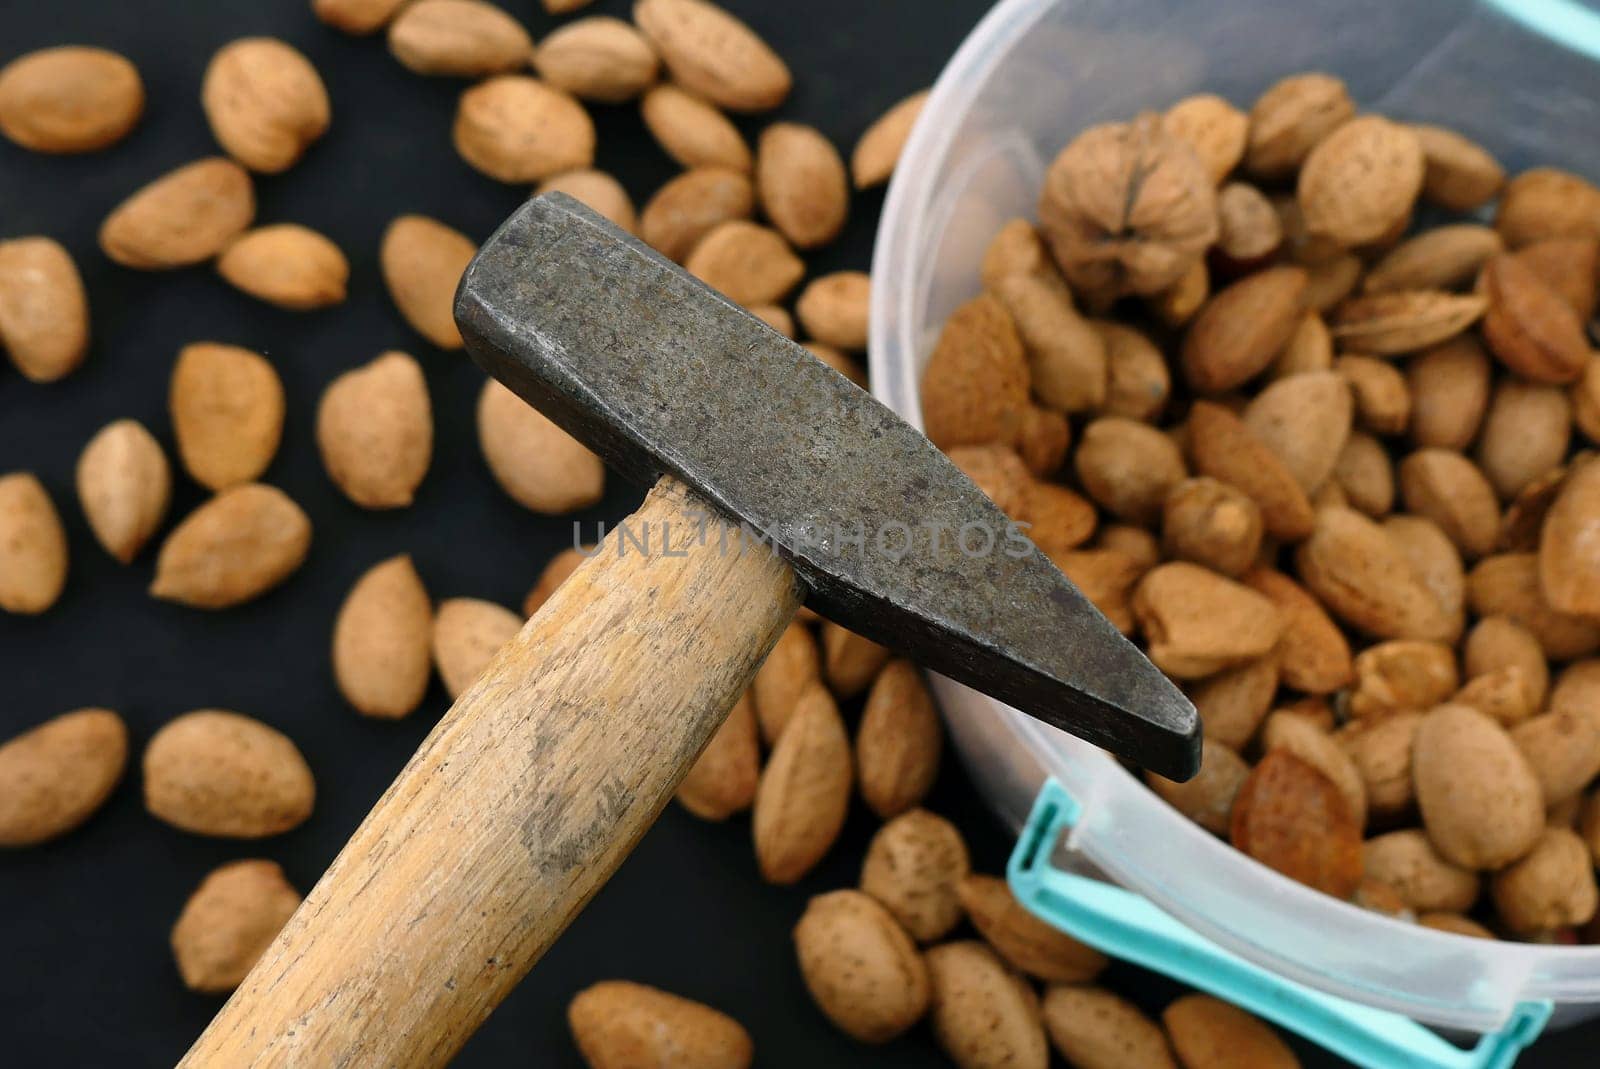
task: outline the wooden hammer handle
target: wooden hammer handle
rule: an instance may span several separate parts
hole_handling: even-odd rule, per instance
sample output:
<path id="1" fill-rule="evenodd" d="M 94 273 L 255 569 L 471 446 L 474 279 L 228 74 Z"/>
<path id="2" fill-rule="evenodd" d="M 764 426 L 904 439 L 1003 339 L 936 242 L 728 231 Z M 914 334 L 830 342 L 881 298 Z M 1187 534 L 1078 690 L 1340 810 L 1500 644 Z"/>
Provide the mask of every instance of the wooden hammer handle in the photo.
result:
<path id="1" fill-rule="evenodd" d="M 801 591 L 790 567 L 763 547 L 720 542 L 711 509 L 681 484 L 663 477 L 641 506 L 561 588 L 452 707 L 389 788 L 271 946 L 180 1064 L 195 1069 L 443 1066 L 548 948 L 648 829 L 798 608 Z"/>

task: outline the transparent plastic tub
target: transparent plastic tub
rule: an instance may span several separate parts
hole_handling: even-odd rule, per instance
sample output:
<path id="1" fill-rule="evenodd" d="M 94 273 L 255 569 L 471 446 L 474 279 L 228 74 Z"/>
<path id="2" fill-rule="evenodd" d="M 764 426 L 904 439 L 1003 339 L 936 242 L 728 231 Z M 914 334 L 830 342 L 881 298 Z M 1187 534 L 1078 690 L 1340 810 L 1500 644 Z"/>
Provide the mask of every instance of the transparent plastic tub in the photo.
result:
<path id="1" fill-rule="evenodd" d="M 1484 3 L 1423 0 L 1005 0 L 984 19 L 945 69 L 899 164 L 880 228 L 872 271 L 871 372 L 876 393 L 919 427 L 918 381 L 941 324 L 952 309 L 976 293 L 982 250 L 1001 224 L 1015 216 L 1033 217 L 1044 167 L 1075 133 L 1095 122 L 1120 120 L 1205 89 L 1244 105 L 1285 74 L 1319 68 L 1345 77 L 1359 105 L 1404 119 L 1445 123 L 1490 147 L 1512 171 L 1545 163 L 1600 177 L 1600 12 L 1578 0 Z M 1359 1004 L 1452 1030 L 1487 1033 L 1502 1029 L 1530 1004 L 1552 1003 L 1554 1027 L 1600 1014 L 1600 947 L 1558 947 L 1472 940 L 1403 923 L 1327 898 L 1270 871 L 1181 818 L 1103 752 L 947 680 L 934 679 L 936 694 L 959 748 L 980 786 L 1001 814 L 1020 830 L 1047 780 L 1060 784 L 1081 809 L 1067 839 L 1073 855 L 1215 944 L 1270 973 Z"/>

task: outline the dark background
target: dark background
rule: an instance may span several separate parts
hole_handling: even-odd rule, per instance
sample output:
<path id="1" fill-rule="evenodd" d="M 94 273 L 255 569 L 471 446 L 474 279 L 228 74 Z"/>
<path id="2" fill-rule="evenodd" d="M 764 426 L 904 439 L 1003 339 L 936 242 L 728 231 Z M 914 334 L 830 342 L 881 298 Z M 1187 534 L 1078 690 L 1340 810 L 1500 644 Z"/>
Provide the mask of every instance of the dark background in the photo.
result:
<path id="1" fill-rule="evenodd" d="M 0 63 L 39 47 L 73 42 L 111 47 L 135 61 L 147 86 L 147 115 L 126 141 L 99 155 L 46 158 L 0 141 L 0 237 L 47 233 L 74 253 L 90 296 L 94 340 L 86 366 L 56 385 L 36 386 L 0 365 L 0 470 L 33 469 L 51 492 L 68 530 L 72 571 L 62 600 L 41 618 L 0 617 L 0 740 L 76 706 L 114 707 L 131 726 L 134 759 L 163 722 L 197 706 L 237 709 L 282 729 L 301 747 L 318 778 L 317 811 L 302 828 L 257 844 L 188 836 L 144 814 L 135 767 L 102 812 L 77 832 L 44 847 L 0 854 L 0 1065 L 143 1066 L 174 1064 L 222 1002 L 184 990 L 166 945 L 170 928 L 190 890 L 216 865 L 248 856 L 277 859 L 298 889 L 307 890 L 448 704 L 437 682 L 420 711 L 400 723 L 363 720 L 343 703 L 332 682 L 328 651 L 333 616 L 354 579 L 379 559 L 409 551 L 434 598 L 475 595 L 515 607 L 553 552 L 571 543 L 571 523 L 524 512 L 494 486 L 478 452 L 472 414 L 482 376 L 462 354 L 437 352 L 403 324 L 383 291 L 375 260 L 381 230 L 398 213 L 432 214 L 481 241 L 528 193 L 476 174 L 453 153 L 448 134 L 460 81 L 415 77 L 389 57 L 381 39 L 352 39 L 316 21 L 306 0 L 51 0 L 4 4 Z M 924 1026 L 882 1049 L 863 1048 L 832 1029 L 806 997 L 788 935 L 809 895 L 852 884 L 875 821 L 858 805 L 837 848 L 799 887 L 769 888 L 756 877 L 747 817 L 709 826 L 670 805 L 654 832 L 457 1059 L 460 1066 L 580 1065 L 563 1017 L 570 996 L 597 979 L 630 978 L 704 1001 L 733 1015 L 754 1035 L 759 1065 L 916 1066 L 944 1064 Z M 149 598 L 154 546 L 129 567 L 117 566 L 92 539 L 72 490 L 75 458 L 94 431 L 115 418 L 139 418 L 175 457 L 164 399 L 178 348 L 197 339 L 230 342 L 265 352 L 281 374 L 290 401 L 282 449 L 263 479 L 287 490 L 310 514 L 316 530 L 309 561 L 285 586 L 242 608 L 206 614 Z M 277 35 L 304 51 L 321 73 L 333 100 L 333 127 L 287 175 L 257 179 L 258 222 L 299 221 L 332 237 L 352 261 L 350 301 L 312 314 L 276 310 L 232 290 L 207 269 L 145 274 L 111 265 L 94 243 L 99 222 L 127 193 L 174 166 L 217 151 L 198 104 L 200 78 L 211 53 L 236 36 Z M 728 3 L 767 38 L 796 72 L 796 90 L 779 114 L 817 125 L 846 152 L 873 117 L 909 92 L 928 84 L 987 5 L 983 0 L 813 0 L 805 4 Z M 428 373 L 437 433 L 433 466 L 411 509 L 366 513 L 339 494 L 323 473 L 311 435 L 316 400 L 330 379 L 392 347 L 413 352 Z M 617 175 L 639 203 L 675 171 L 629 106 L 591 106 L 600 135 L 597 165 Z M 928 805 L 961 826 L 979 871 L 1000 872 L 1010 841 L 951 760 Z M 808 260 L 815 272 L 868 265 L 882 191 L 857 197 L 844 239 Z M 1177 989 L 1132 967 L 1114 966 L 1107 981 L 1156 1013 Z M 1523 1065 L 1570 1065 L 1600 1037 L 1595 1029 L 1550 1038 Z M 625 515 L 640 491 L 613 481 L 602 504 L 580 516 L 586 527 Z M 168 526 L 203 501 L 199 488 L 179 472 Z M 540 38 L 556 23 L 531 0 L 504 2 Z M 584 12 L 627 16 L 627 3 L 605 0 Z M 1307 1067 L 1336 1062 L 1299 1044 Z"/>

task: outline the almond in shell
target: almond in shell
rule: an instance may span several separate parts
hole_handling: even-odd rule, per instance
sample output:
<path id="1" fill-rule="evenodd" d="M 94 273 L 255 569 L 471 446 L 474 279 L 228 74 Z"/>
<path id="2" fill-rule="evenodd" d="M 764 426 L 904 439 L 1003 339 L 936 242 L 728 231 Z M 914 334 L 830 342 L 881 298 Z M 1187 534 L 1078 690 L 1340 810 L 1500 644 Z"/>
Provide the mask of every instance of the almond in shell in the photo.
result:
<path id="1" fill-rule="evenodd" d="M 125 137 L 141 116 L 145 100 L 144 88 L 136 67 L 122 55 L 97 47 L 61 46 L 26 53 L 0 68 L 0 133 L 24 148 L 43 153 L 82 153 L 104 149 Z"/>
<path id="2" fill-rule="evenodd" d="M 175 364 L 169 390 L 169 407 L 180 459 L 192 478 L 206 487 L 218 491 L 252 481 L 264 472 L 276 454 L 281 438 L 285 407 L 283 387 L 275 370 L 263 356 L 235 346 L 202 342 L 183 347 Z"/>
<path id="3" fill-rule="evenodd" d="M 1505 181 L 1505 171 L 1496 159 L 1481 146 L 1455 131 L 1435 125 L 1415 124 L 1409 127 L 1421 146 L 1425 163 L 1423 196 L 1452 211 L 1467 212 L 1483 205 L 1499 192 Z"/>
<path id="4" fill-rule="evenodd" d="M 604 490 L 604 466 L 597 456 L 530 405 L 494 379 L 487 379 L 478 404 L 477 417 L 480 448 L 496 481 L 511 498 L 532 511 L 555 516 L 590 506 L 599 500 Z"/>
<path id="5" fill-rule="evenodd" d="M 755 163 L 756 189 L 762 209 L 778 230 L 798 249 L 813 249 L 832 241 L 843 227 L 848 213 L 849 185 L 844 163 L 831 143 L 816 128 L 792 122 L 778 122 L 767 127 L 758 138 Z"/>
<path id="6" fill-rule="evenodd" d="M 302 53 L 281 40 L 265 37 L 240 38 L 219 49 L 209 63 L 201 85 L 201 102 L 211 128 L 223 150 L 247 168 L 272 175 L 288 169 L 327 129 L 332 118 L 329 99 L 319 74 Z"/>
<path id="7" fill-rule="evenodd" d="M 0 610 L 13 614 L 34 615 L 44 612 L 57 601 L 65 584 L 68 562 L 66 537 L 58 514 L 47 492 L 36 476 L 29 472 L 13 472 L 0 476 Z"/>
<path id="8" fill-rule="evenodd" d="M 501 648 L 522 630 L 523 618 L 496 603 L 474 598 L 452 598 L 441 602 L 433 620 L 431 642 L 434 663 L 450 697 L 456 698 L 475 682 Z"/>
<path id="9" fill-rule="evenodd" d="M 1015 969 L 1049 983 L 1084 983 L 1094 980 L 1109 964 L 1108 959 L 1096 949 L 1076 940 L 1035 916 L 1017 901 L 1005 880 L 990 875 L 972 874 L 961 879 L 956 886 L 957 896 L 971 923 L 995 951 Z"/>
<path id="10" fill-rule="evenodd" d="M 150 539 L 164 519 L 170 499 L 171 485 L 170 465 L 155 438 L 137 420 L 125 419 L 108 424 L 92 438 L 77 461 L 76 485 L 80 503 L 95 537 L 112 557 L 125 564 L 130 562 Z"/>
<path id="11" fill-rule="evenodd" d="M 563 193 L 579 201 L 625 231 L 635 234 L 638 225 L 636 213 L 631 199 L 625 188 L 612 175 L 590 167 L 564 172 L 546 179 L 539 184 L 535 191 L 539 195 L 551 192 Z"/>
<path id="12" fill-rule="evenodd" d="M 805 272 L 805 266 L 781 234 L 774 230 L 746 220 L 734 220 L 719 224 L 702 237 L 686 257 L 684 265 L 689 272 L 736 303 L 748 305 L 780 302 L 799 283 Z"/>
<path id="13" fill-rule="evenodd" d="M 691 813 L 704 820 L 720 821 L 749 808 L 753 802 L 759 781 L 761 758 L 759 732 L 752 699 L 748 692 L 736 702 L 727 719 L 711 739 L 679 786 L 676 795 L 678 802 Z"/>
<path id="14" fill-rule="evenodd" d="M 1509 182 L 1502 193 L 1494 224 L 1510 248 L 1515 249 L 1545 239 L 1567 237 L 1600 238 L 1600 187 L 1573 173 L 1552 167 L 1539 167 L 1523 172 Z"/>
<path id="15" fill-rule="evenodd" d="M 404 6 L 387 31 L 389 50 L 404 67 L 418 74 L 474 78 L 514 71 L 526 65 L 533 53 L 533 41 L 522 25 L 502 8 L 479 0 L 417 0 Z"/>
<path id="16" fill-rule="evenodd" d="M 280 490 L 254 482 L 225 489 L 193 512 L 171 532 L 161 549 L 150 592 L 154 597 L 198 608 L 221 609 L 252 600 L 285 580 L 302 564 L 311 543 L 311 524 L 302 510 Z"/>
<path id="17" fill-rule="evenodd" d="M 1464 223 L 1442 226 L 1427 230 L 1403 242 L 1387 253 L 1368 272 L 1362 283 L 1363 291 L 1370 294 L 1423 290 L 1450 290 L 1473 280 L 1484 263 L 1503 250 L 1504 246 L 1499 234 L 1485 225 Z"/>
<path id="18" fill-rule="evenodd" d="M 1417 799 L 1429 840 L 1443 858 L 1466 869 L 1498 869 L 1527 854 L 1536 844 L 1544 827 L 1544 808 L 1540 785 L 1532 769 L 1503 728 L 1478 711 L 1458 705 L 1441 705 L 1425 715 L 1417 730 L 1413 760 Z"/>
<path id="19" fill-rule="evenodd" d="M 389 294 L 406 322 L 436 346 L 445 349 L 460 349 L 463 343 L 453 317 L 453 299 L 462 274 L 478 248 L 468 237 L 438 221 L 421 215 L 402 215 L 393 220 L 384 231 L 379 252 L 380 267 Z"/>
<path id="20" fill-rule="evenodd" d="M 723 108 L 738 112 L 766 111 L 779 106 L 788 95 L 793 80 L 786 65 L 753 30 L 725 10 L 703 0 L 639 0 L 634 5 L 633 20 L 655 46 L 672 78 L 686 89 Z"/>
<path id="21" fill-rule="evenodd" d="M 1207 995 L 1191 994 L 1171 1003 L 1163 1013 L 1162 1019 L 1180 1063 L 1187 1069 L 1299 1069 L 1299 1059 L 1268 1025 L 1238 1007 Z"/>
<path id="22" fill-rule="evenodd" d="M 544 38 L 533 54 L 533 65 L 547 83 L 583 99 L 616 104 L 633 99 L 656 80 L 659 62 L 651 43 L 628 22 L 608 16 L 592 16 L 565 24 Z"/>
<path id="23" fill-rule="evenodd" d="M 99 231 L 99 245 L 111 260 L 131 268 L 158 270 L 189 266 L 212 258 L 251 224 L 255 213 L 255 196 L 248 173 L 233 160 L 209 157 L 178 168 L 140 188 L 107 216 Z"/>
<path id="24" fill-rule="evenodd" d="M 863 190 L 887 182 L 926 102 L 929 91 L 923 90 L 902 99 L 871 124 L 856 143 L 850 161 L 851 176 L 856 190 Z"/>
<path id="25" fill-rule="evenodd" d="M 1545 518 L 1539 545 L 1539 563 L 1540 585 L 1546 601 L 1556 611 L 1600 618 L 1600 464 L 1592 462 L 1576 467 L 1567 478 Z"/>
<path id="26" fill-rule="evenodd" d="M 77 368 L 84 358 L 89 338 L 88 305 L 82 281 L 71 255 L 58 243 L 47 237 L 26 237 L 0 242 L 0 348 L 5 349 L 16 368 L 33 382 L 55 382 Z"/>
<path id="27" fill-rule="evenodd" d="M 1318 511 L 1312 535 L 1297 549 L 1296 560 L 1301 580 L 1332 612 L 1350 626 L 1381 638 L 1449 639 L 1456 627 L 1433 593 L 1419 579 L 1404 556 L 1377 524 L 1348 508 L 1326 508 Z"/>
<path id="28" fill-rule="evenodd" d="M 1343 82 L 1334 76 L 1318 72 L 1308 72 L 1288 77 L 1274 84 L 1257 100 L 1250 111 L 1246 166 L 1250 172 L 1264 178 L 1283 178 L 1296 171 L 1316 145 L 1354 115 L 1354 105 Z"/>
<path id="29" fill-rule="evenodd" d="M 1180 783 L 1150 772 L 1146 772 L 1146 782 L 1151 790 L 1186 817 L 1212 833 L 1224 836 L 1228 834 L 1230 815 L 1240 788 L 1249 774 L 1250 767 L 1233 749 L 1208 734 L 1203 743 L 1200 771 L 1190 780 Z M 1202 710 L 1202 721 L 1209 733 L 1210 727 Z"/>
<path id="30" fill-rule="evenodd" d="M 408 0 L 312 0 L 313 11 L 321 21 L 346 33 L 357 35 L 371 34 L 389 22 L 396 12 Z"/>
<path id="31" fill-rule="evenodd" d="M 941 724 L 919 670 L 908 660 L 891 660 L 878 675 L 866 700 L 855 742 L 855 754 L 861 793 L 869 808 L 885 820 L 896 816 L 921 802 L 931 788 L 939 770 L 942 741 Z"/>
<path id="32" fill-rule="evenodd" d="M 795 312 L 800 324 L 812 339 L 850 351 L 860 352 L 866 349 L 870 290 L 870 277 L 863 271 L 840 271 L 814 278 L 802 291 L 796 301 Z"/>
<path id="33" fill-rule="evenodd" d="M 882 1044 L 906 1031 L 926 1013 L 930 994 L 927 968 L 916 948 L 890 913 L 871 896 L 852 889 L 812 897 L 792 934 L 803 979 L 816 1004 L 838 1028 L 860 1042 Z"/>
<path id="34" fill-rule="evenodd" d="M 288 883 L 279 864 L 268 860 L 247 860 L 228 863 L 210 872 L 190 896 L 172 930 L 170 941 L 184 985 L 192 991 L 208 994 L 226 994 L 238 986 L 300 905 L 301 895 Z"/>
<path id="35" fill-rule="evenodd" d="M 229 244 L 217 261 L 217 269 L 223 278 L 240 290 L 269 303 L 292 310 L 309 310 L 342 303 L 346 296 L 350 265 L 341 250 L 329 238 L 298 224 L 276 224 L 248 231 Z"/>
<path id="36" fill-rule="evenodd" d="M 1480 343 L 1471 335 L 1460 335 L 1450 341 L 1422 352 L 1407 362 L 1405 371 L 1412 402 L 1409 433 L 1419 446 L 1464 450 L 1476 435 L 1489 402 L 1491 371 L 1490 362 Z"/>
<path id="37" fill-rule="evenodd" d="M 721 166 L 696 166 L 664 184 L 644 206 L 639 218 L 639 235 L 649 245 L 675 262 L 683 263 L 704 236 L 723 223 L 749 218 L 753 211 L 755 200 L 754 188 L 747 174 Z"/>
<path id="38" fill-rule="evenodd" d="M 300 752 L 286 736 L 257 720 L 229 711 L 206 709 L 187 713 L 167 723 L 150 739 L 142 760 L 145 805 L 152 815 L 180 829 L 202 835 L 246 839 L 269 837 L 296 827 L 311 814 L 315 796 L 314 779 Z"/>
<path id="39" fill-rule="evenodd" d="M 641 115 L 648 130 L 665 152 L 684 168 L 717 167 L 747 173 L 753 169 L 753 156 L 739 129 L 713 105 L 673 84 L 663 83 L 650 88 L 643 94 L 640 105 Z"/>
<path id="40" fill-rule="evenodd" d="M 452 135 L 456 149 L 468 164 L 490 177 L 506 183 L 529 184 L 570 169 L 590 167 L 594 159 L 595 131 L 591 118 L 576 98 L 531 76 L 507 74 L 496 76 L 466 90 L 460 98 Z"/>
<path id="41" fill-rule="evenodd" d="M 959 831 L 947 821 L 923 809 L 913 809 L 886 822 L 870 841 L 861 872 L 860 888 L 885 906 L 910 936 L 923 944 L 943 937 L 960 922 L 962 910 L 955 888 L 970 873 L 970 859 Z"/>
<path id="42" fill-rule="evenodd" d="M 931 982 L 933 1031 L 941 1047 L 961 1069 L 1002 1066 L 1012 1069 L 1046 1069 L 1050 1056 L 1034 990 L 1021 978 L 1009 970 L 987 945 L 974 941 L 958 941 L 932 948 L 924 954 Z"/>
<path id="43" fill-rule="evenodd" d="M 1546 284 L 1518 257 L 1502 253 L 1490 260 L 1483 270 L 1482 282 L 1488 305 L 1483 324 L 1484 339 L 1495 356 L 1519 375 L 1538 383 L 1568 384 L 1582 375 L 1591 351 L 1578 315 L 1561 295 Z"/>
<path id="44" fill-rule="evenodd" d="M 326 388 L 318 408 L 316 432 L 318 447 L 329 476 L 352 501 L 366 508 L 397 508 L 409 505 L 431 462 L 433 439 L 432 415 L 427 386 L 420 365 L 406 353 L 388 352 L 365 365 L 340 375 Z"/>
<path id="45" fill-rule="evenodd" d="M 1339 898 L 1349 898 L 1363 876 L 1360 830 L 1341 791 L 1321 771 L 1287 749 L 1269 750 L 1241 786 L 1231 816 L 1230 839 L 1236 848 L 1292 879 Z"/>
<path id="46" fill-rule="evenodd" d="M 1181 357 L 1185 377 L 1198 393 L 1213 394 L 1233 389 L 1265 370 L 1287 343 L 1301 321 L 1307 274 L 1299 267 L 1285 266 L 1266 269 L 1240 280 L 1213 296 L 1199 312 L 1184 338 Z"/>
<path id="47" fill-rule="evenodd" d="M 1376 242 L 1405 224 L 1423 185 L 1424 161 L 1420 142 L 1411 129 L 1374 115 L 1365 115 L 1341 124 L 1313 147 L 1305 160 L 1298 178 L 1298 197 L 1308 233 L 1348 248 Z"/>
<path id="48" fill-rule="evenodd" d="M 811 870 L 829 850 L 841 831 L 848 811 L 852 779 L 850 741 L 833 699 L 821 683 L 814 683 L 799 696 L 788 722 L 777 739 L 757 789 L 753 813 L 753 832 L 758 866 L 764 879 L 773 884 L 793 884 Z"/>
<path id="49" fill-rule="evenodd" d="M 1051 986 L 1042 998 L 1041 1011 L 1048 1034 L 1057 1051 L 1076 1069 L 1125 1069 L 1136 1066 L 1146 1069 L 1178 1069 L 1165 1035 L 1160 1027 L 1133 1004 L 1109 991 L 1090 985 L 1064 984 Z"/>
<path id="50" fill-rule="evenodd" d="M 408 715 L 421 703 L 431 674 L 432 604 L 409 556 L 401 554 L 373 566 L 352 586 L 335 620 L 332 643 L 334 676 L 345 699 L 363 715 L 394 720 Z"/>
<path id="51" fill-rule="evenodd" d="M 1277 454 L 1258 438 L 1240 418 L 1224 406 L 1201 401 L 1192 406 L 1189 422 L 1189 443 L 1197 471 L 1239 488 L 1259 506 L 1265 533 L 1278 540 L 1299 541 L 1312 531 L 1313 513 L 1307 493 Z"/>
<path id="52" fill-rule="evenodd" d="M 1347 381 L 1337 372 L 1323 371 L 1291 376 L 1271 383 L 1248 404 L 1242 420 L 1255 437 L 1275 453 L 1307 494 L 1315 492 L 1331 475 L 1350 433 L 1353 417 L 1353 399 Z"/>
<path id="53" fill-rule="evenodd" d="M 62 714 L 0 744 L 0 847 L 27 847 L 61 836 L 83 824 L 103 805 L 122 776 L 127 757 L 127 730 L 121 718 L 110 710 L 90 708 Z"/>
<path id="54" fill-rule="evenodd" d="M 708 1006 L 642 984 L 614 980 L 597 983 L 580 992 L 568 1006 L 567 1021 L 584 1061 L 595 1069 L 626 1069 L 633 1066 L 656 1066 L 665 1069 L 749 1069 L 753 1055 L 753 1044 L 747 1031 L 734 1019 Z"/>

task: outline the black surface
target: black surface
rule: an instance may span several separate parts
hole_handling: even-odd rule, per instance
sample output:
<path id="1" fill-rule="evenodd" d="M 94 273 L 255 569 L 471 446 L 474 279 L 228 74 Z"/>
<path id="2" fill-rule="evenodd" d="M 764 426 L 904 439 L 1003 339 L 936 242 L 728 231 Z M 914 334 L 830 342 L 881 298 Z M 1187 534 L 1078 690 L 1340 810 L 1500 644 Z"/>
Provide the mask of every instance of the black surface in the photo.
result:
<path id="1" fill-rule="evenodd" d="M 60 384 L 38 387 L 0 368 L 0 470 L 36 470 L 60 508 L 71 540 L 72 571 L 61 603 L 37 620 L 0 615 L 0 739 L 67 709 L 93 704 L 117 708 L 132 727 L 135 752 L 166 719 L 198 706 L 234 708 L 284 729 L 302 748 L 318 777 L 317 813 L 291 834 L 256 844 L 188 837 L 144 814 L 134 771 L 90 824 L 53 845 L 0 855 L 0 1066 L 171 1066 L 221 1003 L 183 990 L 166 944 L 169 929 L 190 889 L 216 864 L 250 856 L 276 858 L 302 891 L 310 886 L 447 704 L 436 683 L 421 711 L 399 724 L 363 720 L 346 707 L 333 687 L 327 651 L 333 615 L 352 581 L 376 560 L 410 551 L 433 596 L 475 595 L 516 606 L 548 556 L 571 541 L 570 521 L 535 518 L 497 491 L 478 453 L 471 417 L 482 376 L 463 356 L 434 351 L 400 321 L 383 293 L 375 261 L 381 228 L 402 211 L 430 213 L 482 240 L 526 195 L 473 173 L 451 150 L 448 133 L 459 82 L 416 78 L 389 58 L 380 40 L 351 39 L 316 22 L 305 0 L 50 0 L 0 5 L 0 62 L 38 47 L 70 42 L 111 46 L 138 64 L 149 93 L 148 115 L 127 141 L 94 157 L 42 158 L 0 141 L 0 236 L 48 233 L 73 251 L 89 288 L 95 337 L 87 365 Z M 577 989 L 618 976 L 658 985 L 730 1011 L 754 1034 L 759 1065 L 916 1066 L 945 1064 L 924 1027 L 882 1049 L 862 1048 L 833 1030 L 808 1001 L 794 965 L 788 932 L 809 895 L 853 883 L 875 821 L 858 806 L 837 849 L 800 887 L 771 889 L 756 878 L 746 819 L 706 826 L 672 806 L 629 862 L 458 1058 L 460 1066 L 580 1065 L 565 1028 L 563 1007 Z M 138 417 L 172 450 L 164 397 L 178 347 L 198 339 L 238 343 L 267 353 L 283 377 L 290 404 L 283 448 L 265 477 L 303 504 L 317 530 L 308 564 L 279 591 L 242 608 L 209 615 L 149 599 L 152 552 L 123 569 L 93 543 L 72 490 L 72 464 L 88 437 L 112 418 Z M 351 301 L 338 308 L 300 315 L 266 307 L 228 288 L 207 269 L 143 275 L 110 265 L 93 242 L 100 219 L 133 188 L 178 164 L 216 151 L 197 102 L 201 72 L 217 46 L 251 33 L 278 35 L 304 50 L 322 73 L 333 100 L 333 129 L 288 175 L 258 180 L 259 222 L 297 221 L 329 234 L 352 259 Z M 797 91 L 781 113 L 815 124 L 845 148 L 881 109 L 930 80 L 986 5 L 978 0 L 817 0 L 804 4 L 730 3 L 770 39 L 797 72 Z M 370 514 L 348 503 L 325 478 L 311 436 L 315 401 L 329 379 L 391 347 L 417 354 L 428 374 L 438 435 L 433 467 L 412 509 Z M 646 137 L 633 107 L 596 108 L 600 159 L 640 200 L 676 170 Z M 1009 842 L 951 761 L 929 805 L 961 826 L 980 870 L 999 871 Z M 814 270 L 866 266 L 881 193 L 856 198 L 845 240 L 810 260 Z M 1551 1037 L 1521 1063 L 1533 1068 L 1580 1064 L 1600 1034 L 1589 1028 Z M 1175 992 L 1173 985 L 1119 965 L 1109 982 L 1155 1011 Z M 639 491 L 616 483 L 583 521 L 623 516 Z M 197 486 L 179 477 L 172 515 L 181 516 L 203 500 Z M 507 4 L 541 36 L 553 23 L 529 0 Z M 627 4 L 605 0 L 590 10 L 625 16 Z M 1301 1046 L 1307 1067 L 1336 1063 Z"/>

